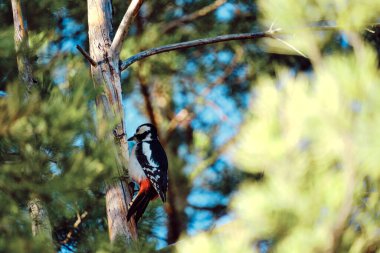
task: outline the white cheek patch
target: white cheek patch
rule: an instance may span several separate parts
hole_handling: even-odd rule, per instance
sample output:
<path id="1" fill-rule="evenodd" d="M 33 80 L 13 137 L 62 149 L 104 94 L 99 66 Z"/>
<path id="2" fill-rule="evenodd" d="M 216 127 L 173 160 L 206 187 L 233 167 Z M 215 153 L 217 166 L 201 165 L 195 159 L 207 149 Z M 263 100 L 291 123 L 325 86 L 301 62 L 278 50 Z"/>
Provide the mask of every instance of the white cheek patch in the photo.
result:
<path id="1" fill-rule="evenodd" d="M 139 128 L 138 133 L 139 134 L 141 134 L 150 130 L 151 129 L 147 126 L 143 126 Z"/>

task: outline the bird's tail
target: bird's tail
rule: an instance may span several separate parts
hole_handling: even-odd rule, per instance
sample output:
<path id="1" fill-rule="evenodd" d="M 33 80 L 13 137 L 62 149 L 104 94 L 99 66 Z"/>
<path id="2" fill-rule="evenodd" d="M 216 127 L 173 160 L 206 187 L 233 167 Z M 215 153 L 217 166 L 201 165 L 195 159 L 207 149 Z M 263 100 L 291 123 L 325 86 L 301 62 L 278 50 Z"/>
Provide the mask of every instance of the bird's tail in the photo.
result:
<path id="1" fill-rule="evenodd" d="M 136 213 L 135 218 L 135 219 L 136 224 L 145 211 L 150 201 L 151 200 L 155 197 L 156 193 L 154 189 L 151 185 L 148 179 L 147 178 L 148 182 L 143 182 L 140 187 L 140 189 L 137 195 L 131 202 L 129 205 L 127 216 L 127 218 L 128 222 L 132 216 Z"/>

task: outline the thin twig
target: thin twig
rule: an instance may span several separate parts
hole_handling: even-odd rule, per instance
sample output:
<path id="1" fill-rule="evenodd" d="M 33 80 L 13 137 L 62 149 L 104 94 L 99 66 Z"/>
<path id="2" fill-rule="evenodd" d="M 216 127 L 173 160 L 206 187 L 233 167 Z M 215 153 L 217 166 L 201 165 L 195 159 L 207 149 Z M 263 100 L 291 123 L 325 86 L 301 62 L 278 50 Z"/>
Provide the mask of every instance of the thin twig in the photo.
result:
<path id="1" fill-rule="evenodd" d="M 205 104 L 212 108 L 218 113 L 221 120 L 225 122 L 227 122 L 230 124 L 232 123 L 228 121 L 229 119 L 229 118 L 219 105 L 217 105 L 214 101 L 210 100 L 205 100 Z"/>
<path id="2" fill-rule="evenodd" d="M 97 65 L 96 61 L 93 59 L 91 57 L 81 46 L 77 45 L 76 46 L 76 47 L 80 52 L 88 61 L 92 66 L 96 67 Z"/>
<path id="3" fill-rule="evenodd" d="M 219 36 L 211 38 L 206 38 L 183 42 L 171 44 L 160 47 L 149 49 L 141 52 L 131 57 L 124 61 L 121 65 L 121 72 L 127 68 L 132 64 L 137 61 L 141 60 L 150 56 L 166 52 L 177 50 L 190 48 L 194 47 L 222 42 L 229 41 L 238 40 L 259 39 L 257 38 L 271 37 L 273 33 L 263 32 L 254 33 L 232 34 Z"/>
<path id="4" fill-rule="evenodd" d="M 294 46 L 287 42 L 286 41 L 274 36 L 271 37 L 279 41 L 287 46 L 302 56 L 306 58 L 308 58 L 307 56 Z"/>
<path id="5" fill-rule="evenodd" d="M 182 24 L 190 22 L 200 17 L 204 16 L 222 6 L 227 0 L 217 0 L 211 4 L 200 9 L 190 14 L 184 16 L 167 24 L 163 29 L 163 33 L 165 33 L 174 29 L 182 25 Z"/>
<path id="6" fill-rule="evenodd" d="M 124 41 L 129 29 L 131 23 L 133 19 L 137 14 L 143 2 L 143 0 L 132 0 L 117 30 L 114 38 L 111 45 L 111 50 L 117 55 L 119 55 L 122 47 L 123 41 Z"/>
<path id="7" fill-rule="evenodd" d="M 81 216 L 78 212 L 77 215 L 77 219 L 74 224 L 73 227 L 68 233 L 65 239 L 60 242 L 62 244 L 67 244 L 71 238 L 73 233 L 74 233 L 74 230 L 78 228 L 83 219 L 88 215 L 88 213 L 86 210 Z"/>
<path id="8" fill-rule="evenodd" d="M 270 37 L 274 39 L 279 41 L 284 44 L 288 47 L 290 48 L 302 56 L 306 58 L 309 58 L 304 54 L 298 49 L 294 46 L 284 40 L 279 38 L 273 35 L 276 33 L 282 30 L 281 28 L 274 28 L 275 22 L 274 20 L 271 25 L 268 31 L 269 35 L 270 33 L 271 35 Z"/>

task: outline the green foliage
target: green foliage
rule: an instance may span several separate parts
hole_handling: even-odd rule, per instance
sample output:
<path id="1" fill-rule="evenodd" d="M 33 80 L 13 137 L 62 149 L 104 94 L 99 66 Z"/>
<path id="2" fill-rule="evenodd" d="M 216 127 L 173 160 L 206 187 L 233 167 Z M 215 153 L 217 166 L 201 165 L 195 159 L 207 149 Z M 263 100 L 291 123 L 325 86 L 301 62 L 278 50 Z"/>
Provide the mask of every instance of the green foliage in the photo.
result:
<path id="1" fill-rule="evenodd" d="M 152 202 L 139 225 L 139 242 L 130 246 L 128 252 L 148 252 L 165 242 L 173 243 L 180 234 L 213 226 L 218 218 L 227 212 L 226 204 L 232 192 L 234 197 L 229 207 L 233 220 L 209 233 L 204 233 L 176 244 L 179 251 L 192 252 L 240 252 L 255 251 L 261 242 L 277 251 L 303 252 L 324 251 L 335 244 L 337 251 L 346 252 L 375 251 L 378 243 L 379 183 L 379 148 L 378 84 L 378 60 L 370 47 L 362 41 L 361 34 L 379 51 L 377 29 L 374 34 L 364 31 L 378 14 L 379 4 L 375 1 L 328 1 L 284 0 L 255 2 L 242 0 L 232 0 L 217 10 L 163 33 L 167 24 L 215 2 L 211 0 L 199 1 L 146 1 L 131 28 L 123 48 L 121 61 L 142 50 L 171 43 L 231 33 L 252 32 L 281 27 L 284 33 L 277 35 L 307 55 L 308 59 L 298 56 L 293 49 L 274 39 L 227 42 L 157 55 L 136 63 L 123 73 L 123 97 L 127 99 L 125 127 L 129 134 L 139 121 L 149 121 L 149 116 L 141 118 L 147 111 L 145 98 L 150 98 L 161 139 L 169 156 L 170 190 L 164 213 L 160 201 Z M 96 94 L 93 90 L 87 63 L 74 47 L 77 43 L 86 49 L 87 23 L 86 1 L 23 1 L 29 32 L 30 51 L 35 77 L 41 87 L 26 98 L 16 81 L 17 73 L 13 39 L 13 25 L 10 1 L 0 1 L 0 90 L 7 90 L 7 96 L 0 98 L 0 235 L 0 252 L 47 252 L 66 247 L 77 252 L 125 252 L 124 244 L 109 244 L 105 212 L 103 182 L 115 174 L 114 147 L 104 136 L 111 131 L 112 123 L 102 124 L 95 116 L 93 101 Z M 54 248 L 42 238 L 32 236 L 27 202 L 36 196 L 45 203 L 53 229 Z M 116 29 L 128 5 L 127 1 L 113 0 L 113 24 Z M 231 153 L 233 164 L 223 155 L 230 136 L 237 132 L 238 143 Z M 321 24 L 338 24 L 337 31 L 317 31 L 308 27 Z M 347 226 L 333 242 L 341 218 L 346 218 L 345 209 L 350 211 Z M 76 229 L 72 226 L 83 212 L 88 213 Z M 144 82 L 148 92 L 142 98 L 140 82 Z M 245 126 L 238 132 L 243 116 L 247 119 Z M 73 232 L 70 241 L 62 244 L 69 232 Z M 252 90 L 251 104 L 248 108 L 247 97 Z M 246 181 L 236 189 L 243 177 Z"/>
<path id="2" fill-rule="evenodd" d="M 113 144 L 105 138 L 96 134 L 92 110 L 93 104 L 88 102 L 94 98 L 87 90 L 92 90 L 86 85 L 77 84 L 70 89 L 54 86 L 47 87 L 43 93 L 36 89 L 26 98 L 23 90 L 19 85 L 15 84 L 7 90 L 7 96 L 0 99 L 0 112 L 0 197 L 2 203 L 0 229 L 2 236 L 0 244 L 0 252 L 45 252 L 46 243 L 36 241 L 32 243 L 30 222 L 26 206 L 28 201 L 35 197 L 40 198 L 47 206 L 52 225 L 55 229 L 54 234 L 59 237 L 61 221 L 75 220 L 77 213 L 88 212 L 90 217 L 97 218 L 94 214 L 100 211 L 104 213 L 103 195 L 98 193 L 103 183 L 115 168 L 114 151 Z M 99 225 L 92 229 L 99 230 Z"/>
<path id="3" fill-rule="evenodd" d="M 194 252 L 202 250 L 208 252 L 261 252 L 260 243 L 264 240 L 269 248 L 275 252 L 375 252 L 380 243 L 379 229 L 380 225 L 379 213 L 380 159 L 379 147 L 380 101 L 380 77 L 377 57 L 373 49 L 367 45 L 357 33 L 377 15 L 375 0 L 366 5 L 358 1 L 343 2 L 309 1 L 260 1 L 264 15 L 264 22 L 268 24 L 276 18 L 276 25 L 287 27 L 301 27 L 323 19 L 334 20 L 350 31 L 342 32 L 353 47 L 353 52 L 321 54 L 320 48 L 325 46 L 320 34 L 307 30 L 296 33 L 292 40 L 309 55 L 313 64 L 313 72 L 294 75 L 288 68 L 278 67 L 275 76 L 261 75 L 258 80 L 247 122 L 241 132 L 238 143 L 232 152 L 235 164 L 242 170 L 248 173 L 264 172 L 264 180 L 259 183 L 245 182 L 240 188 L 230 206 L 233 217 L 232 221 L 215 229 L 211 233 L 199 235 L 177 246 L 178 252 Z"/>

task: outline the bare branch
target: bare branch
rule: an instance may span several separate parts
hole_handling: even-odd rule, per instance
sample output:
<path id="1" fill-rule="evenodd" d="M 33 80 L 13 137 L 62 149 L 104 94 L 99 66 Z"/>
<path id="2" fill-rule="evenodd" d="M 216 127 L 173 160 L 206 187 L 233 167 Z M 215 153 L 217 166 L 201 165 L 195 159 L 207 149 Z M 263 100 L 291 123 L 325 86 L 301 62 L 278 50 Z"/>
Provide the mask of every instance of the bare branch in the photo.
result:
<path id="1" fill-rule="evenodd" d="M 97 65 L 97 64 L 91 57 L 83 48 L 78 45 L 76 45 L 76 47 L 80 52 L 89 62 L 92 66 L 96 67 Z"/>
<path id="2" fill-rule="evenodd" d="M 231 34 L 219 36 L 211 38 L 206 38 L 183 42 L 171 44 L 155 48 L 148 49 L 130 57 L 121 63 L 121 71 L 125 70 L 132 64 L 137 61 L 144 59 L 153 55 L 171 51 L 185 49 L 200 46 L 222 42 L 230 41 L 235 40 L 243 40 L 265 38 L 270 38 L 275 39 L 279 41 L 292 49 L 296 52 L 304 57 L 306 57 L 302 52 L 290 44 L 279 38 L 274 36 L 282 30 L 281 28 L 273 29 L 274 22 L 270 28 L 270 29 L 264 32 L 249 33 L 237 34 Z M 333 25 L 330 26 L 318 26 L 308 27 L 308 29 L 321 30 L 336 30 L 340 27 Z M 376 23 L 371 25 L 372 28 L 379 27 L 380 25 Z"/>
<path id="3" fill-rule="evenodd" d="M 81 216 L 78 212 L 77 215 L 77 219 L 74 224 L 72 228 L 68 233 L 66 236 L 66 238 L 59 243 L 63 244 L 67 244 L 70 240 L 73 234 L 75 229 L 77 229 L 82 221 L 88 214 L 88 213 L 86 210 Z"/>
<path id="4" fill-rule="evenodd" d="M 191 22 L 192 21 L 200 17 L 204 16 L 222 6 L 227 0 L 216 0 L 215 2 L 196 11 L 190 14 L 184 16 L 167 24 L 163 29 L 163 33 L 169 32 L 185 23 Z"/>
<path id="5" fill-rule="evenodd" d="M 122 47 L 123 42 L 128 32 L 131 23 L 133 19 L 137 14 L 143 2 L 143 0 L 132 0 L 132 1 L 127 10 L 117 30 L 114 38 L 112 42 L 111 49 L 116 55 L 119 55 Z"/>
<path id="6" fill-rule="evenodd" d="M 29 45 L 28 40 L 28 34 L 27 30 L 24 25 L 25 21 L 22 12 L 20 0 L 11 0 L 14 24 L 15 31 L 14 36 L 15 45 L 18 69 L 20 78 L 26 85 L 29 91 L 35 84 L 32 73 L 32 67 L 28 58 Z"/>
<path id="7" fill-rule="evenodd" d="M 257 39 L 267 37 L 272 37 L 274 32 L 259 32 L 255 33 L 232 34 L 219 36 L 211 38 L 206 38 L 189 41 L 166 45 L 161 47 L 149 49 L 141 52 L 131 57 L 124 61 L 121 65 L 121 72 L 127 68 L 132 64 L 137 61 L 141 60 L 150 56 L 166 52 L 183 49 L 206 45 L 211 44 L 228 41 L 238 40 Z"/>

